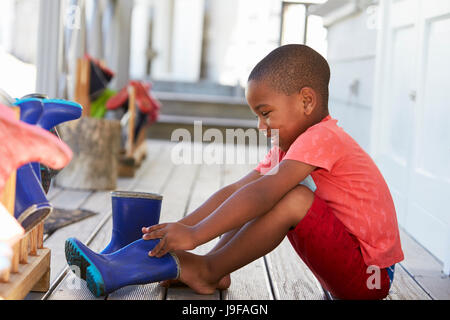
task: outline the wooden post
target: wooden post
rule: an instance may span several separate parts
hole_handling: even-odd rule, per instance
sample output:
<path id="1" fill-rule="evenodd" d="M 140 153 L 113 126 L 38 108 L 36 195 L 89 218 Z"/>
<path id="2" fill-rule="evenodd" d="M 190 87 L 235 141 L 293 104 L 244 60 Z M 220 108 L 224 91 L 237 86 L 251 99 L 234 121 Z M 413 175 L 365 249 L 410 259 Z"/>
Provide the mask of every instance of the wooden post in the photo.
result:
<path id="1" fill-rule="evenodd" d="M 32 256 L 36 256 L 37 255 L 38 239 L 37 240 L 38 232 L 37 227 L 34 227 L 30 232 L 30 250 L 29 254 Z"/>
<path id="2" fill-rule="evenodd" d="M 128 157 L 132 158 L 133 154 L 135 123 L 136 114 L 135 105 L 135 94 L 136 94 L 134 86 L 130 85 L 128 88 L 129 105 L 128 106 L 129 117 L 128 130 L 128 138 L 126 152 L 127 157 Z"/>
<path id="3" fill-rule="evenodd" d="M 89 95 L 90 87 L 90 63 L 88 59 L 83 58 L 79 58 L 77 61 L 76 77 L 75 92 L 75 98 L 74 96 L 75 101 L 82 105 L 83 109 L 83 116 L 90 116 L 90 99 Z"/>
<path id="4" fill-rule="evenodd" d="M 28 254 L 29 244 L 28 246 L 29 240 L 29 233 L 23 236 L 23 237 L 20 241 L 20 249 L 19 260 L 20 264 L 27 264 L 28 262 Z"/>
<path id="5" fill-rule="evenodd" d="M 13 255 L 11 268 L 11 272 L 13 273 L 17 273 L 19 270 L 19 266 L 20 248 L 20 241 L 18 241 L 13 247 Z"/>
<path id="6" fill-rule="evenodd" d="M 43 249 L 43 244 L 44 226 L 44 221 L 40 223 L 37 228 L 38 230 L 38 238 L 37 245 L 38 249 Z"/>

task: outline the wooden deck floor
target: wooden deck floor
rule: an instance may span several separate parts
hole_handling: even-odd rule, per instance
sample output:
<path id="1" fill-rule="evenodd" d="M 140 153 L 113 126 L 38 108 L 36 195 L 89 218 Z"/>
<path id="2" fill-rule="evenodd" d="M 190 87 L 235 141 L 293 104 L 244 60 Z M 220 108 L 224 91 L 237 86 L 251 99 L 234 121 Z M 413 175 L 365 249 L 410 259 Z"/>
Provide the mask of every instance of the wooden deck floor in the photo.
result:
<path id="1" fill-rule="evenodd" d="M 198 295 L 188 288 L 172 288 L 166 289 L 154 284 L 125 287 L 101 299 L 116 300 L 143 299 L 147 300 L 206 299 L 233 299 L 237 300 L 246 299 L 254 300 L 267 299 L 297 300 L 310 299 L 329 299 L 328 295 L 310 271 L 292 249 L 286 238 L 276 250 L 231 274 L 232 283 L 229 289 L 209 295 Z M 208 165 L 204 164 L 180 165 L 173 164 L 170 157 L 174 143 L 160 140 L 148 140 L 148 156 L 134 178 L 119 178 L 117 189 L 160 193 L 164 196 L 161 215 L 161 222 L 176 221 L 200 205 L 214 192 L 224 185 L 234 182 L 252 169 L 254 165 Z M 58 230 L 50 236 L 45 238 L 44 246 L 51 249 L 51 288 L 46 294 L 30 293 L 26 299 L 77 300 L 75 299 L 90 300 L 96 299 L 87 288 L 84 281 L 78 279 L 69 271 L 64 254 L 64 241 L 70 237 L 76 237 L 95 251 L 100 251 L 109 243 L 112 229 L 110 191 L 80 191 L 61 189 L 52 186 L 48 196 L 54 207 L 70 209 L 83 208 L 98 212 L 96 215 Z M 450 299 L 450 280 L 439 273 L 442 265 L 402 230 L 401 236 L 406 259 L 397 266 L 393 286 L 387 299 Z M 213 241 L 198 248 L 194 252 L 205 253 L 213 246 Z"/>

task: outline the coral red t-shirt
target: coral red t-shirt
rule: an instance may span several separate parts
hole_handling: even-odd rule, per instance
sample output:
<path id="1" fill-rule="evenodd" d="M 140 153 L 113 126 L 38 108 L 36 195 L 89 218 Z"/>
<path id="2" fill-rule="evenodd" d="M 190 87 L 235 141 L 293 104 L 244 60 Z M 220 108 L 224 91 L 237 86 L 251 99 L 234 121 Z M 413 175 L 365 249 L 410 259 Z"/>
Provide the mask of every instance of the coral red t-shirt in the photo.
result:
<path id="1" fill-rule="evenodd" d="M 273 147 L 255 169 L 263 175 L 283 160 L 288 159 L 302 162 L 318 167 L 310 174 L 316 186 L 315 194 L 327 202 L 337 217 L 345 226 L 350 233 L 358 239 L 364 260 L 367 265 L 375 265 L 381 268 L 388 267 L 404 259 L 401 246 L 397 219 L 394 204 L 388 186 L 376 165 L 368 154 L 341 127 L 337 126 L 337 121 L 328 115 L 319 123 L 309 128 L 294 141 L 286 153 L 277 147 Z"/>

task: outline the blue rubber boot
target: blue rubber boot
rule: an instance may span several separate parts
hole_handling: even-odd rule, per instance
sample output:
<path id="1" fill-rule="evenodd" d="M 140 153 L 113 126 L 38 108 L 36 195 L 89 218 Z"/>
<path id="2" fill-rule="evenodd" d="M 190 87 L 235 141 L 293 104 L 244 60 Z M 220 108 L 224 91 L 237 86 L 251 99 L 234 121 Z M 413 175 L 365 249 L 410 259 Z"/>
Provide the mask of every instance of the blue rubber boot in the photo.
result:
<path id="1" fill-rule="evenodd" d="M 17 220 L 27 232 L 30 230 L 41 221 L 48 217 L 52 210 L 52 208 L 45 195 L 43 188 L 32 167 L 31 164 L 27 164 L 17 169 L 16 188 L 14 215 Z"/>
<path id="2" fill-rule="evenodd" d="M 112 253 L 141 238 L 142 238 L 142 227 L 148 227 L 159 223 L 162 200 L 162 196 L 157 194 L 140 192 L 115 191 L 111 192 L 112 204 L 112 213 L 113 225 L 111 241 L 100 254 L 107 254 Z"/>
<path id="3" fill-rule="evenodd" d="M 94 252 L 82 243 L 77 238 L 68 238 L 65 243 L 65 253 L 67 262 L 72 271 L 87 282 L 87 286 L 92 293 L 97 297 L 108 294 L 120 288 L 130 285 L 144 284 L 166 280 L 175 279 L 179 277 L 180 268 L 178 258 L 173 254 L 169 253 L 159 258 L 148 256 L 148 252 L 155 247 L 159 240 L 146 240 L 140 239 L 117 251 L 115 253 L 102 255 Z"/>
<path id="4" fill-rule="evenodd" d="M 24 98 L 20 99 L 16 99 L 14 105 L 19 106 L 20 110 L 20 120 L 33 125 L 37 123 L 43 111 L 43 107 L 42 100 L 37 98 Z"/>
<path id="5" fill-rule="evenodd" d="M 58 125 L 62 123 L 80 118 L 82 114 L 82 107 L 80 104 L 70 101 L 58 99 L 43 99 L 42 102 L 44 106 L 43 112 L 40 118 L 37 123 L 38 126 L 47 130 L 49 130 Z"/>
<path id="6" fill-rule="evenodd" d="M 38 126 L 49 131 L 58 125 L 62 123 L 80 118 L 82 114 L 82 106 L 79 104 L 74 102 L 58 99 L 41 99 L 43 106 L 43 111 L 39 119 L 36 124 Z M 36 163 L 32 163 L 32 166 L 36 173 L 38 177 L 40 182 L 42 183 L 41 172 L 40 164 Z"/>

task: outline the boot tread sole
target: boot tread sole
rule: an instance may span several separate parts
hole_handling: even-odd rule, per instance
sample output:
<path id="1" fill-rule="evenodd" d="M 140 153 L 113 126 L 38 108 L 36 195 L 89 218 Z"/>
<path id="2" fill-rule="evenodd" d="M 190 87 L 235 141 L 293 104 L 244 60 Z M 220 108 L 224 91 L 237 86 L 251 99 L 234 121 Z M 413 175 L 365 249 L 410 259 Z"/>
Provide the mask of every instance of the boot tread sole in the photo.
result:
<path id="1" fill-rule="evenodd" d="M 80 278 L 86 281 L 88 289 L 97 297 L 105 295 L 105 290 L 103 278 L 101 274 L 97 268 L 72 239 L 67 239 L 65 245 L 65 253 L 67 262 L 73 272 L 76 274 L 76 270 L 73 266 L 79 267 L 79 274 Z"/>

